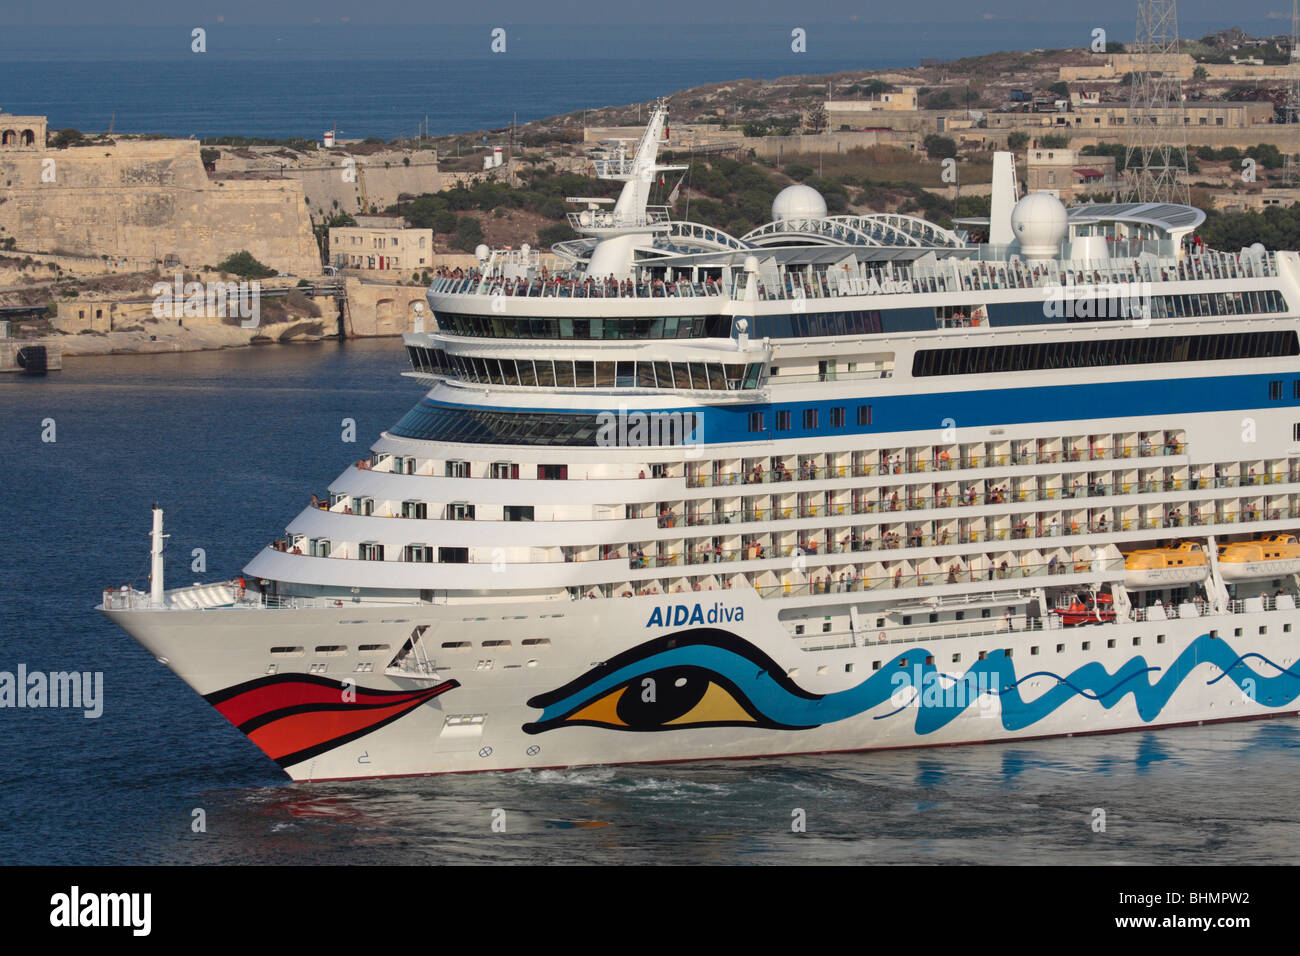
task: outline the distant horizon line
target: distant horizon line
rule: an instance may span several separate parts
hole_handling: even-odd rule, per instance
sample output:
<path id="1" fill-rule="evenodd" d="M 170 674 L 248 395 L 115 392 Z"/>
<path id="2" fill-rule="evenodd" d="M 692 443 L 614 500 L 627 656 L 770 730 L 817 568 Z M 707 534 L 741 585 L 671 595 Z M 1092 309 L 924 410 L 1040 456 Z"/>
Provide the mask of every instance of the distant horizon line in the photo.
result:
<path id="1" fill-rule="evenodd" d="M 501 26 L 554 28 L 568 26 L 581 26 L 585 28 L 662 27 L 664 23 L 653 21 L 614 21 L 594 23 L 589 20 L 566 21 L 553 19 L 545 22 L 505 21 L 501 17 L 459 21 L 411 19 L 396 21 L 358 21 L 348 17 L 286 22 L 200 18 L 166 21 L 151 18 L 143 21 L 103 20 L 90 19 L 73 24 L 56 21 L 17 21 L 0 17 L 0 26 L 13 27 L 71 29 L 109 27 L 157 29 L 203 26 L 274 28 L 323 27 L 408 27 L 413 25 L 447 27 L 490 27 Z M 1059 26 L 1072 24 L 1095 25 L 1099 17 L 1067 19 L 1056 16 L 1013 16 L 984 14 L 967 18 L 946 18 L 938 24 L 933 18 L 887 20 L 856 15 L 824 20 L 803 19 L 796 23 L 791 17 L 738 24 L 726 17 L 691 19 L 690 25 L 727 25 L 733 29 L 778 28 L 794 25 L 835 26 L 858 24 L 865 26 L 946 26 L 988 23 L 1013 23 Z M 1236 22 L 1219 29 L 1231 29 L 1240 22 L 1284 24 L 1284 17 L 1265 14 L 1234 18 Z M 1183 24 L 1220 23 L 1220 18 L 1179 18 Z M 1280 28 L 1269 35 L 1289 33 L 1289 28 Z M 1133 14 L 1126 14 L 1123 19 L 1134 19 Z"/>

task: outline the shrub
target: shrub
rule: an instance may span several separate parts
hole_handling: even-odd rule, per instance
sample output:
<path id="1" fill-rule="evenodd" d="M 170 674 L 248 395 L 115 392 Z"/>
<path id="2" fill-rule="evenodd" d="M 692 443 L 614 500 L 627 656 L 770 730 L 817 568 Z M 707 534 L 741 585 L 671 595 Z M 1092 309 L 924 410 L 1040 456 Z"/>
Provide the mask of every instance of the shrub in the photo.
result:
<path id="1" fill-rule="evenodd" d="M 217 265 L 218 271 L 248 279 L 258 279 L 270 277 L 276 275 L 276 270 L 268 267 L 260 262 L 247 251 L 243 250 L 228 257 Z"/>

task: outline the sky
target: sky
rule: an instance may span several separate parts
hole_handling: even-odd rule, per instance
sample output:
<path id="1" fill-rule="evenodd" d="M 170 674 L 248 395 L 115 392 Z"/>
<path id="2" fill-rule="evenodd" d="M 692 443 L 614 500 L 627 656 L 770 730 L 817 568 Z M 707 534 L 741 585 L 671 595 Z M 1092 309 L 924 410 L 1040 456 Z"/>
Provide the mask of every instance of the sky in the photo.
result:
<path id="1" fill-rule="evenodd" d="M 651 5 L 603 0 L 493 0 L 485 3 L 413 2 L 406 0 L 190 0 L 3 0 L 0 4 L 0 25 L 187 24 L 297 24 L 350 22 L 372 24 L 476 24 L 545 23 L 658 24 L 685 29 L 695 25 L 871 22 L 898 23 L 968 22 L 982 20 L 1050 21 L 1095 19 L 1100 23 L 1135 23 L 1136 0 L 1090 0 L 1085 4 L 1061 4 L 1052 0 L 912 0 L 890 3 L 837 0 L 781 0 L 658 0 Z M 1290 32 L 1291 6 L 1280 0 L 1226 4 L 1221 0 L 1179 0 L 1178 10 L 1181 21 L 1264 25 L 1265 20 L 1277 23 L 1276 32 Z"/>

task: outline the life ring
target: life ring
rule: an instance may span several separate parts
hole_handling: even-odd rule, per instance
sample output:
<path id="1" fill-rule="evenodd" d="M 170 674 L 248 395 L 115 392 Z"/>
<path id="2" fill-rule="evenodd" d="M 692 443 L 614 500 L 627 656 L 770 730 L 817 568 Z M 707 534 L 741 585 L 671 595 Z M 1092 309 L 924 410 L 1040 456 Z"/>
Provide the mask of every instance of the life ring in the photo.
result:
<path id="1" fill-rule="evenodd" d="M 879 633 L 877 638 L 878 642 L 884 642 L 886 639 L 886 632 L 882 630 Z"/>

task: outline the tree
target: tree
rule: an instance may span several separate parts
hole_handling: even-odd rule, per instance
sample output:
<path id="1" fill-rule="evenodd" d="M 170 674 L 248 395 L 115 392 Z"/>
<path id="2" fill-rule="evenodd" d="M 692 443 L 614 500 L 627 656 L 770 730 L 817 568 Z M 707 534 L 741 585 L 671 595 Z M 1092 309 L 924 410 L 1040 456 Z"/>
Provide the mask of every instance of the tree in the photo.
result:
<path id="1" fill-rule="evenodd" d="M 459 218 L 452 243 L 453 247 L 466 251 L 473 251 L 478 244 L 482 242 L 483 235 L 481 226 L 477 219 L 466 216 Z"/>
<path id="2" fill-rule="evenodd" d="M 1069 99 L 1070 92 L 1068 83 L 1064 81 L 1060 81 L 1049 86 L 1048 90 L 1056 95 L 1058 99 Z"/>
<path id="3" fill-rule="evenodd" d="M 958 148 L 956 142 L 950 138 L 940 136 L 936 134 L 929 134 L 924 139 L 922 145 L 930 159 L 942 159 L 953 158 L 957 156 Z"/>
<path id="4" fill-rule="evenodd" d="M 1203 65 L 1197 65 L 1193 71 L 1192 79 L 1199 82 L 1203 82 L 1208 79 L 1208 72 Z"/>
<path id="5" fill-rule="evenodd" d="M 897 91 L 893 85 L 878 79 L 872 79 L 861 84 L 855 88 L 859 93 L 869 96 L 875 96 Z"/>
<path id="6" fill-rule="evenodd" d="M 752 121 L 744 124 L 742 128 L 743 135 L 747 137 L 762 137 L 768 135 L 768 127 L 765 123 L 758 121 Z"/>
<path id="7" fill-rule="evenodd" d="M 1008 135 L 1007 144 L 1010 150 L 1017 151 L 1026 148 L 1029 143 L 1029 136 L 1026 132 L 1020 131 L 1013 131 Z"/>
<path id="8" fill-rule="evenodd" d="M 1280 169 L 1284 164 L 1284 158 L 1278 147 L 1273 144 L 1259 144 L 1246 150 L 1245 155 L 1255 160 L 1267 169 Z"/>
<path id="9" fill-rule="evenodd" d="M 787 176 L 797 181 L 802 181 L 813 175 L 814 170 L 811 166 L 797 162 L 786 164 L 784 171 Z"/>
<path id="10" fill-rule="evenodd" d="M 827 112 L 823 103 L 818 103 L 808 110 L 806 120 L 806 124 L 809 129 L 815 132 L 820 132 L 827 128 L 828 122 Z"/>
<path id="11" fill-rule="evenodd" d="M 243 250 L 229 256 L 217 265 L 218 271 L 248 279 L 257 279 L 266 278 L 276 275 L 276 270 L 268 267 L 260 262 L 247 251 Z"/>
<path id="12" fill-rule="evenodd" d="M 84 145 L 87 141 L 85 136 L 78 130 L 74 128 L 66 128 L 56 131 L 49 139 L 49 145 L 56 149 Z"/>
<path id="13" fill-rule="evenodd" d="M 931 110 L 950 110 L 957 109 L 959 105 L 951 91 L 946 89 L 942 89 L 933 93 L 928 99 L 925 104 L 925 108 Z"/>
<path id="14" fill-rule="evenodd" d="M 557 223 L 542 228 L 538 231 L 537 236 L 538 245 L 548 248 L 559 242 L 575 239 L 577 235 L 567 223 Z"/>

